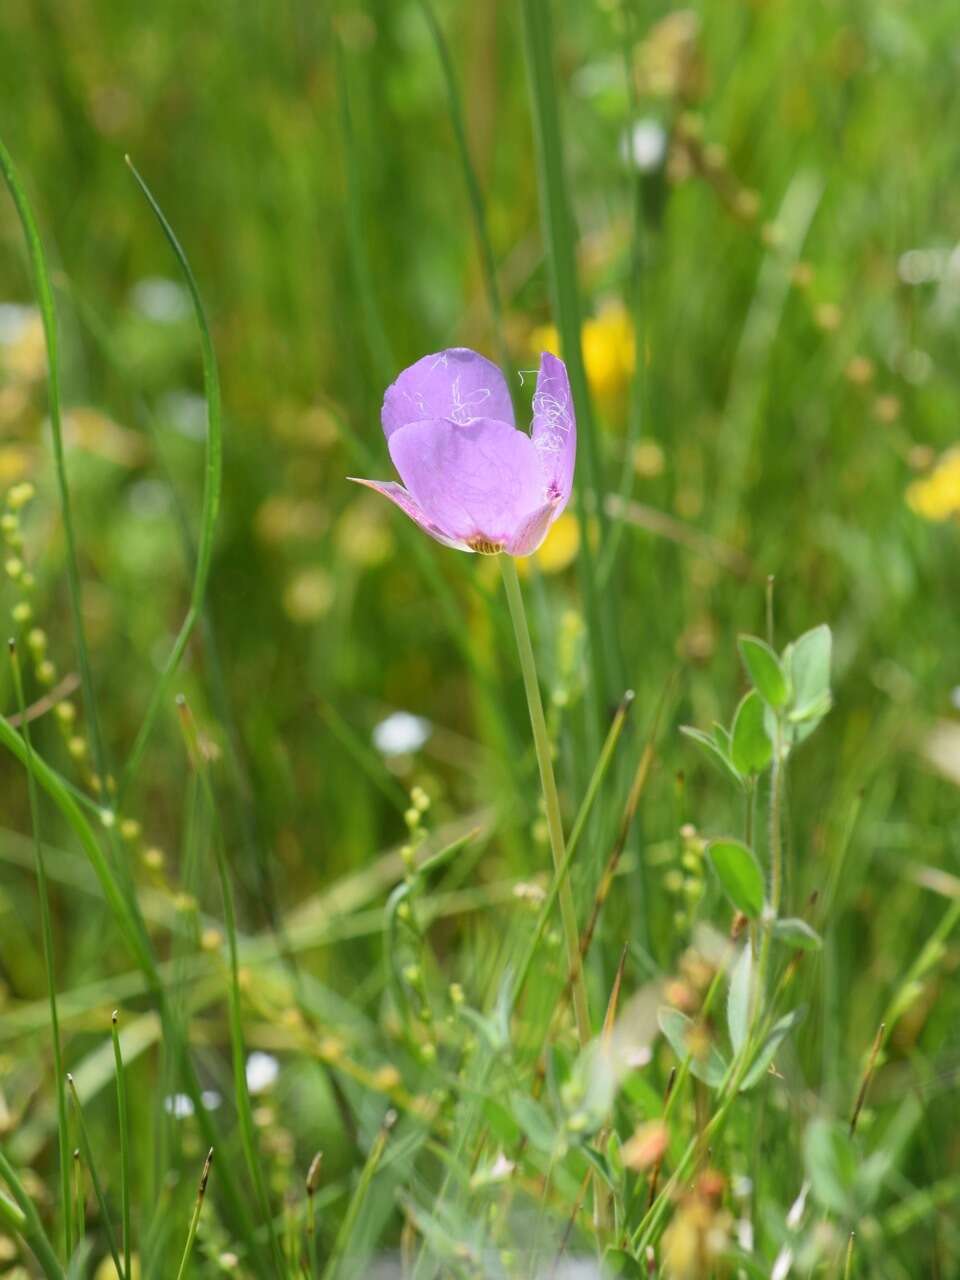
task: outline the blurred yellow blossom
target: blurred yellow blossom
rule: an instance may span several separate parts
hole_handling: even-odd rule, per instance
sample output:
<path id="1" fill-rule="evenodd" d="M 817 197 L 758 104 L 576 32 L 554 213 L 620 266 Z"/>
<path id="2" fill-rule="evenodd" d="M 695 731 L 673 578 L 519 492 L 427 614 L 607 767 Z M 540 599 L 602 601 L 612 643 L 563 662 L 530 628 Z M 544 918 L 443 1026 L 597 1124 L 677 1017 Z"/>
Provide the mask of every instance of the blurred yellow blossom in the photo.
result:
<path id="1" fill-rule="evenodd" d="M 591 390 L 598 400 L 608 406 L 623 396 L 628 387 L 636 366 L 636 348 L 633 321 L 628 309 L 619 301 L 613 301 L 603 306 L 596 317 L 590 318 L 583 323 L 581 337 L 586 376 Z M 536 351 L 545 350 L 557 355 L 561 354 L 559 334 L 553 325 L 545 325 L 534 330 L 531 341 Z"/>
<path id="2" fill-rule="evenodd" d="M 30 466 L 30 455 L 24 447 L 17 445 L 8 445 L 0 448 L 0 487 L 13 484 L 21 480 L 28 473 Z"/>
<path id="3" fill-rule="evenodd" d="M 654 24 L 635 51 L 635 75 L 639 92 L 657 97 L 694 100 L 701 96 L 704 88 L 704 69 L 699 49 L 700 19 L 693 8 L 674 10 Z"/>
<path id="4" fill-rule="evenodd" d="M 945 521 L 952 518 L 960 518 L 960 446 L 956 446 L 945 453 L 928 475 L 914 481 L 908 486 L 906 496 L 908 504 L 916 514 L 930 521 Z"/>
<path id="5" fill-rule="evenodd" d="M 389 522 L 383 518 L 384 504 L 378 500 L 368 501 L 362 498 L 348 505 L 337 523 L 335 534 L 338 549 L 345 558 L 362 567 L 373 568 L 385 562 L 394 551 L 394 539 Z"/>
<path id="6" fill-rule="evenodd" d="M 284 607 L 288 615 L 293 621 L 306 624 L 315 621 L 324 615 L 332 605 L 334 597 L 334 584 L 329 574 L 321 568 L 307 568 L 295 574 L 288 583 L 283 594 Z"/>
<path id="7" fill-rule="evenodd" d="M 575 560 L 580 548 L 580 528 L 578 516 L 567 510 L 555 521 L 542 545 L 532 556 L 518 559 L 516 563 L 520 576 L 525 577 L 529 575 L 531 565 L 535 565 L 542 573 L 557 574 L 567 569 Z M 591 547 L 596 543 L 596 528 L 591 521 L 590 538 Z"/>
<path id="8" fill-rule="evenodd" d="M 316 540 L 325 532 L 328 522 L 326 510 L 316 500 L 275 493 L 267 498 L 258 508 L 255 517 L 255 526 L 259 539 L 268 544 Z"/>

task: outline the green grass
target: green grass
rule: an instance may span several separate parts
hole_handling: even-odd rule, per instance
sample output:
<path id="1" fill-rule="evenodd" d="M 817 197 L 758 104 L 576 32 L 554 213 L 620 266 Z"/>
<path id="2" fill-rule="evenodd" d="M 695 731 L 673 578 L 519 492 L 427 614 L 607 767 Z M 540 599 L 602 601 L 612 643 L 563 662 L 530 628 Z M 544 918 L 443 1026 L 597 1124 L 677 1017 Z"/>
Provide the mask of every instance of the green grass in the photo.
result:
<path id="1" fill-rule="evenodd" d="M 956 230 L 954 12 L 945 0 L 691 6 L 604 4 L 453 5 L 450 0 L 230 6 L 172 0 L 148 13 L 98 0 L 0 9 L 2 166 L 12 198 L 0 201 L 0 301 L 40 310 L 0 314 L 0 484 L 5 566 L 0 602 L 23 674 L 0 668 L 0 1275 L 140 1276 L 364 1276 L 378 1252 L 395 1253 L 412 1276 L 548 1275 L 562 1251 L 595 1257 L 626 1276 L 767 1276 L 789 1247 L 794 1277 L 960 1275 L 956 1109 L 960 864 L 959 791 L 924 750 L 935 725 L 958 722 L 958 526 L 923 521 L 904 500 L 909 483 L 958 438 Z M 543 807 L 525 694 L 534 694 L 496 565 L 435 546 L 346 474 L 391 475 L 377 420 L 384 384 L 427 350 L 470 344 L 505 363 L 521 423 L 528 415 L 536 327 L 555 324 L 577 399 L 580 457 L 568 531 L 580 552 L 556 572 L 532 567 L 522 582 L 560 805 Z M 776 653 L 824 621 L 833 637 L 830 712 L 777 768 L 768 743 L 792 735 L 805 678 L 795 665 L 782 707 L 775 669 L 744 668 L 737 637 L 763 637 Z M 630 314 L 639 354 L 632 378 L 580 328 L 614 300 Z M 385 756 L 372 732 L 395 709 L 426 718 L 432 732 L 413 755 Z M 622 162 L 622 135 L 635 118 L 661 126 L 667 154 L 642 173 Z M 568 978 L 577 970 L 574 913 L 595 1045 L 581 1052 Z M 679 729 L 735 724 L 729 764 Z M 937 250 L 940 278 L 910 284 L 903 254 Z M 724 1256 L 684 1268 L 681 1254 L 711 1225 Z M 246 1067 L 253 1051 L 276 1057 L 280 1073 L 261 1088 Z M 780 924 L 753 918 L 757 886 L 749 845 Z M 67 1071 L 82 1111 L 65 1105 Z"/>

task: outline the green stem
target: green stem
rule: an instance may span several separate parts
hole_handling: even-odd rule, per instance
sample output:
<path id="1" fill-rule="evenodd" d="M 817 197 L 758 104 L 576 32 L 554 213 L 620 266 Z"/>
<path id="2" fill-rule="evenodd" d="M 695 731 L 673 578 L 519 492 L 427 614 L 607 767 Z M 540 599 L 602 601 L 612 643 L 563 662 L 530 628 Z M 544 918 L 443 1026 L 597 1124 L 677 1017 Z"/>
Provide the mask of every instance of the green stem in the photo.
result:
<path id="1" fill-rule="evenodd" d="M 84 625 L 76 540 L 67 475 L 62 431 L 59 370 L 59 342 L 53 296 L 41 239 L 31 207 L 10 155 L 0 140 L 0 168 L 14 202 L 25 237 L 41 316 L 47 353 L 47 379 L 49 419 L 64 533 L 65 555 L 71 612 L 84 704 L 89 721 L 95 767 L 100 778 L 105 782 L 107 771 L 102 737 L 98 718 Z"/>
<path id="2" fill-rule="evenodd" d="M 198 1227 L 214 1152 L 212 1147 L 208 1153 L 205 1161 L 183 1252 L 177 1274 L 177 1280 L 184 1280 Z"/>
<path id="3" fill-rule="evenodd" d="M 775 919 L 779 913 L 783 890 L 783 863 L 781 825 L 783 763 L 782 754 L 782 728 L 779 714 L 776 719 L 771 770 L 771 794 L 769 816 L 769 849 L 771 872 L 771 907 Z"/>
<path id="4" fill-rule="evenodd" d="M 574 1007 L 580 1044 L 585 1047 L 590 1041 L 592 1034 L 588 1002 L 581 955 L 575 905 L 569 880 L 565 874 L 565 846 L 559 800 L 553 768 L 552 752 L 545 720 L 534 655 L 515 562 L 511 556 L 500 555 L 501 568 L 517 644 L 540 775 L 556 878 L 560 885 L 559 898 L 569 976 L 572 984 Z"/>
<path id="5" fill-rule="evenodd" d="M 118 1108 L 121 1191 L 122 1241 L 124 1268 L 124 1280 L 131 1280 L 131 1254 L 132 1250 L 130 1197 L 129 1190 L 129 1130 L 126 1085 L 118 1027 L 118 1012 L 112 1014 L 111 1028 L 114 1053 Z"/>
<path id="6" fill-rule="evenodd" d="M 342 1261 L 361 1210 L 383 1155 L 390 1132 L 396 1120 L 396 1113 L 392 1110 L 387 1112 L 360 1176 L 357 1186 L 340 1226 L 333 1248 L 322 1275 L 322 1280 L 332 1280 L 339 1274 Z"/>
<path id="7" fill-rule="evenodd" d="M 500 361 L 505 371 L 509 365 L 509 354 L 503 334 L 501 302 L 497 280 L 496 264 L 487 224 L 483 194 L 470 153 L 462 105 L 462 99 L 446 37 L 429 0 L 420 0 L 421 7 L 435 44 L 446 84 L 449 111 L 470 204 L 479 251 L 487 298 L 497 342 Z"/>
<path id="8" fill-rule="evenodd" d="M 178 667 L 191 635 L 202 614 L 212 557 L 222 484 L 222 445 L 221 398 L 218 369 L 211 335 L 196 281 L 183 249 L 147 184 L 127 156 L 128 167 L 155 215 L 179 265 L 190 294 L 200 335 L 204 389 L 207 411 L 207 430 L 203 496 L 196 565 L 188 610 L 154 690 L 145 716 L 124 769 L 120 790 L 121 799 L 134 777 L 158 711 L 166 699 L 170 684 Z"/>
<path id="9" fill-rule="evenodd" d="M 607 526 L 597 432 L 592 410 L 581 345 L 581 315 L 576 266 L 576 231 L 566 188 L 560 115 L 557 101 L 550 0 L 522 0 L 525 47 L 532 106 L 547 270 L 563 355 L 568 367 L 585 477 L 577 492 L 581 545 L 578 561 L 580 583 L 585 603 L 592 653 L 592 678 L 588 683 L 592 756 L 599 750 L 599 727 L 602 704 L 619 682 L 619 664 L 609 596 L 600 596 L 592 561 L 591 526 L 595 518 L 601 530 L 601 544 L 605 543 Z"/>
<path id="10" fill-rule="evenodd" d="M 20 714 L 34 843 L 36 874 L 43 950 L 47 981 L 57 1098 L 61 1199 L 64 1218 L 65 1258 L 72 1256 L 74 1238 L 70 1175 L 71 1160 L 60 1029 L 56 991 L 54 945 L 45 864 L 40 834 L 38 792 L 29 722 L 26 710 L 21 669 L 15 642 L 10 640 L 11 665 Z"/>
<path id="11" fill-rule="evenodd" d="M 109 1214 L 103 1189 L 93 1156 L 93 1152 L 78 1091 L 72 1075 L 68 1074 L 66 1078 L 74 1101 L 80 1139 L 80 1147 L 85 1161 L 88 1166 L 102 1224 L 118 1280 L 124 1280 L 124 1272 L 113 1226 Z"/>
<path id="12" fill-rule="evenodd" d="M 46 1235 L 35 1207 L 27 1195 L 18 1176 L 2 1150 L 0 1150 L 0 1177 L 7 1183 L 16 1205 L 12 1205 L 0 1194 L 2 1209 L 0 1220 L 21 1235 L 33 1252 L 45 1276 L 50 1280 L 64 1280 L 64 1272 Z"/>

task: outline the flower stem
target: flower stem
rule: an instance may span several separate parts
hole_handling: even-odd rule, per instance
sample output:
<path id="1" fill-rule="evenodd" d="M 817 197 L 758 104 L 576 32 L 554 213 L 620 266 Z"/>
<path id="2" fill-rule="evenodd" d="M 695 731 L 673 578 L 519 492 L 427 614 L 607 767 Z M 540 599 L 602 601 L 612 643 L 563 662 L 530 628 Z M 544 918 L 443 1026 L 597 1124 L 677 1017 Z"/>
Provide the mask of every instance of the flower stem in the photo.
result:
<path id="1" fill-rule="evenodd" d="M 504 583 L 515 634 L 541 780 L 555 873 L 557 879 L 561 916 L 579 1040 L 583 1047 L 589 1043 L 592 1033 L 573 896 L 565 865 L 565 845 L 550 743 L 546 725 L 535 661 L 516 565 L 512 557 L 502 554 L 500 560 Z"/>
<path id="2" fill-rule="evenodd" d="M 781 721 L 778 714 L 776 721 L 771 772 L 771 792 L 769 814 L 769 850 L 771 869 L 771 906 L 775 916 L 779 915 L 783 891 L 783 863 L 781 821 L 782 797 L 783 747 Z"/>

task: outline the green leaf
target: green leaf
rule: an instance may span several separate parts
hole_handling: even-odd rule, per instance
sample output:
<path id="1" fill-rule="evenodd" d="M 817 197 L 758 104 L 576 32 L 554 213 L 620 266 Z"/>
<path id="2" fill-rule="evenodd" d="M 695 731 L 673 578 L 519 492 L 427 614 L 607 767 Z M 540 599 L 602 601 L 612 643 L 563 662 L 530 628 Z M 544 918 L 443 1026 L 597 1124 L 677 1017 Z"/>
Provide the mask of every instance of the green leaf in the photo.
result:
<path id="1" fill-rule="evenodd" d="M 789 669 L 793 693 L 790 717 L 794 722 L 822 718 L 831 705 L 830 679 L 832 644 L 832 634 L 828 625 L 822 624 L 804 634 L 789 647 L 788 654 Z"/>
<path id="2" fill-rule="evenodd" d="M 739 956 L 731 971 L 727 1005 L 727 1014 L 728 1028 L 734 1053 L 739 1053 L 746 1042 L 750 1023 L 753 987 L 753 958 L 751 945 L 749 940 L 742 948 Z"/>
<path id="3" fill-rule="evenodd" d="M 836 1122 L 821 1118 L 813 1121 L 807 1129 L 804 1142 L 805 1165 L 814 1195 L 823 1208 L 844 1216 L 852 1216 L 855 1206 L 854 1188 L 856 1184 L 858 1161 L 854 1146 L 845 1129 Z"/>
<path id="4" fill-rule="evenodd" d="M 603 1275 L 613 1277 L 620 1277 L 624 1280 L 642 1280 L 647 1273 L 646 1268 L 635 1258 L 625 1250 L 608 1246 L 603 1256 Z"/>
<path id="5" fill-rule="evenodd" d="M 743 779 L 733 765 L 728 755 L 715 738 L 691 726 L 684 725 L 679 727 L 682 734 L 699 745 L 704 751 L 713 764 L 717 767 L 729 778 L 733 779 L 739 787 L 743 787 Z"/>
<path id="6" fill-rule="evenodd" d="M 710 841 L 709 853 L 721 885 L 735 907 L 750 918 L 757 919 L 763 910 L 764 898 L 764 880 L 762 871 L 752 851 L 740 841 L 730 838 L 724 838 Z"/>
<path id="7" fill-rule="evenodd" d="M 740 702 L 735 715 L 732 729 L 730 754 L 733 765 L 742 774 L 759 774 L 769 766 L 772 758 L 772 744 L 765 728 L 765 705 L 756 690 L 750 690 Z"/>
<path id="8" fill-rule="evenodd" d="M 763 641 L 755 637 L 744 635 L 739 638 L 739 650 L 751 680 L 764 701 L 774 708 L 781 708 L 788 702 L 789 687 L 787 678 L 777 654 Z"/>
<path id="9" fill-rule="evenodd" d="M 797 918 L 786 918 L 775 921 L 772 928 L 773 937 L 787 945 L 807 951 L 816 951 L 821 949 L 823 944 L 820 935 L 808 924 L 804 920 Z"/>
<path id="10" fill-rule="evenodd" d="M 718 1087 L 723 1081 L 727 1072 L 727 1064 L 715 1045 L 711 1044 L 705 1056 L 699 1057 L 692 1052 L 698 1030 L 692 1020 L 677 1010 L 663 1006 L 658 1012 L 658 1022 L 663 1033 L 681 1062 L 689 1060 L 691 1073 L 713 1087 Z"/>
<path id="11" fill-rule="evenodd" d="M 765 1075 L 780 1045 L 790 1031 L 803 1020 L 806 1010 L 806 1006 L 801 1006 L 782 1017 L 773 1027 L 763 1043 L 752 1065 L 741 1083 L 740 1092 L 745 1092 L 756 1085 Z"/>
<path id="12" fill-rule="evenodd" d="M 535 1148 L 550 1153 L 558 1147 L 557 1132 L 545 1108 L 533 1098 L 519 1092 L 515 1092 L 511 1094 L 511 1106 L 514 1117 L 528 1139 Z"/>

